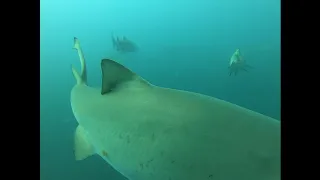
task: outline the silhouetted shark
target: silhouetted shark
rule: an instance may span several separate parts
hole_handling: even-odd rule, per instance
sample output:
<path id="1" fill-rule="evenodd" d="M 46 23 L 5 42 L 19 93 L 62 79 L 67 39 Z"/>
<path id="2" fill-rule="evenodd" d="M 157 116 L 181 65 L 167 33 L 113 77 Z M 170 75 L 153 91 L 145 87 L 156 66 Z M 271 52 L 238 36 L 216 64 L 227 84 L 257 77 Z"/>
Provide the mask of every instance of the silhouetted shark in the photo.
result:
<path id="1" fill-rule="evenodd" d="M 124 53 L 131 52 L 136 52 L 138 49 L 137 45 L 135 43 L 124 36 L 123 35 L 122 39 L 117 36 L 118 37 L 114 37 L 112 34 L 112 39 L 113 47 L 116 51 Z"/>

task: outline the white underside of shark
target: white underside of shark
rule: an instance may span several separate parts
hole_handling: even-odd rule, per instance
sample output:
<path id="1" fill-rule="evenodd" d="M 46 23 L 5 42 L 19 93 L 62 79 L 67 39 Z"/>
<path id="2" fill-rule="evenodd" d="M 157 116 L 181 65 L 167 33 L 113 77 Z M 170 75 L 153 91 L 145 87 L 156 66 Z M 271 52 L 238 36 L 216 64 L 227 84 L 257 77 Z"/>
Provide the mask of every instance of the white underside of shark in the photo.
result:
<path id="1" fill-rule="evenodd" d="M 160 87 L 151 84 L 123 66 L 111 60 L 105 59 L 101 61 L 102 75 L 102 88 L 93 88 L 86 85 L 86 73 L 85 60 L 80 45 L 79 40 L 75 38 L 75 47 L 78 51 L 81 64 L 81 75 L 73 68 L 72 70 L 77 81 L 71 92 L 71 103 L 73 112 L 79 124 L 75 134 L 75 147 L 74 152 L 77 160 L 81 160 L 95 154 L 100 156 L 122 174 L 130 180 L 275 180 L 280 180 L 280 122 L 274 119 L 216 98 L 190 92 Z"/>

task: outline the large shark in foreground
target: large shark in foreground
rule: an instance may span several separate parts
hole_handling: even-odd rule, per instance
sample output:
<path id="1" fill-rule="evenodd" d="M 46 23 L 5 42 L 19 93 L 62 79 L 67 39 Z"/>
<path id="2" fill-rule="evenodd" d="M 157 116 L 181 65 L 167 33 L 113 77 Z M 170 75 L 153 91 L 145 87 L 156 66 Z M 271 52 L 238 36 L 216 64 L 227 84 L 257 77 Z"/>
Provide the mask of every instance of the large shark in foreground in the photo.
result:
<path id="1" fill-rule="evenodd" d="M 125 67 L 109 59 L 101 60 L 102 78 L 102 88 L 95 88 L 87 86 L 86 67 L 85 61 L 79 41 L 76 37 L 74 47 L 78 52 L 81 64 L 81 74 L 72 68 L 73 73 L 77 82 L 71 92 L 71 103 L 73 112 L 79 124 L 76 128 L 74 150 L 76 160 L 82 160 L 92 155 L 96 154 L 100 156 L 122 174 L 130 180 L 276 180 L 280 180 L 280 122 L 274 119 L 216 98 L 196 93 L 160 87 L 149 83 Z"/>

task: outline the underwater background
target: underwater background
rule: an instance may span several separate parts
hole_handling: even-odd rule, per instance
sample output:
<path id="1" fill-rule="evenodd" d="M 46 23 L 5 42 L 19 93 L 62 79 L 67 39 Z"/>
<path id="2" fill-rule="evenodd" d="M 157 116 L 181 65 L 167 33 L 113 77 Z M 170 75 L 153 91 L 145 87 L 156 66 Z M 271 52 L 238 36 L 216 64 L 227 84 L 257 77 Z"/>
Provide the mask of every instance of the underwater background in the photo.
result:
<path id="1" fill-rule="evenodd" d="M 40 0 L 40 179 L 45 180 L 121 180 L 125 179 L 98 156 L 93 156 L 83 161 L 75 161 L 73 153 L 73 141 L 74 133 L 77 123 L 72 113 L 70 102 L 70 92 L 75 80 L 71 72 L 71 64 L 80 70 L 80 64 L 77 52 L 73 49 L 73 37 L 79 38 L 87 62 L 88 74 L 88 85 L 100 87 L 101 79 L 100 61 L 104 58 L 111 58 L 121 63 L 155 85 L 192 91 L 216 97 L 275 118 L 280 120 L 280 0 L 127 0 Z M 231 56 L 238 47 L 244 58 L 253 68 L 248 72 L 241 71 L 235 76 L 229 76 L 228 65 Z M 139 50 L 131 53 L 120 53 L 114 50 L 112 43 L 112 34 L 127 37 L 138 45 Z"/>

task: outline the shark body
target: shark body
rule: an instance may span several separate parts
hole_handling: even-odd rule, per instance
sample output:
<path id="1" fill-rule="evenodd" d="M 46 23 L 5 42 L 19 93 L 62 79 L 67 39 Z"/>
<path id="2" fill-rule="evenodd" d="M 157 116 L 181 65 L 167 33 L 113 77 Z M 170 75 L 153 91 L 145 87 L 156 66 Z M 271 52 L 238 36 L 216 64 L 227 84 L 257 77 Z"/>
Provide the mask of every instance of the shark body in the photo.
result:
<path id="1" fill-rule="evenodd" d="M 114 49 L 119 52 L 123 53 L 134 52 L 138 51 L 138 46 L 132 41 L 125 37 L 124 36 L 121 40 L 121 38 L 112 36 L 112 41 Z"/>
<path id="2" fill-rule="evenodd" d="M 229 67 L 228 65 L 229 71 L 229 75 L 230 77 L 233 73 L 235 76 L 239 73 L 237 72 L 243 71 L 247 72 L 249 71 L 247 70 L 252 68 L 252 66 L 248 65 L 241 54 L 239 49 L 236 49 L 236 50 L 231 57 L 229 61 Z"/>
<path id="3" fill-rule="evenodd" d="M 280 122 L 274 119 L 216 98 L 196 93 L 160 87 L 151 84 L 123 66 L 109 59 L 101 60 L 102 78 L 102 88 L 89 87 L 86 82 L 85 60 L 80 45 L 79 40 L 75 38 L 75 48 L 78 52 L 80 58 L 82 73 L 80 74 L 72 67 L 73 73 L 77 81 L 71 92 L 71 103 L 73 112 L 79 124 L 75 133 L 75 143 L 74 151 L 76 160 L 82 160 L 94 154 L 100 156 L 122 174 L 130 180 L 276 180 L 280 180 Z"/>

